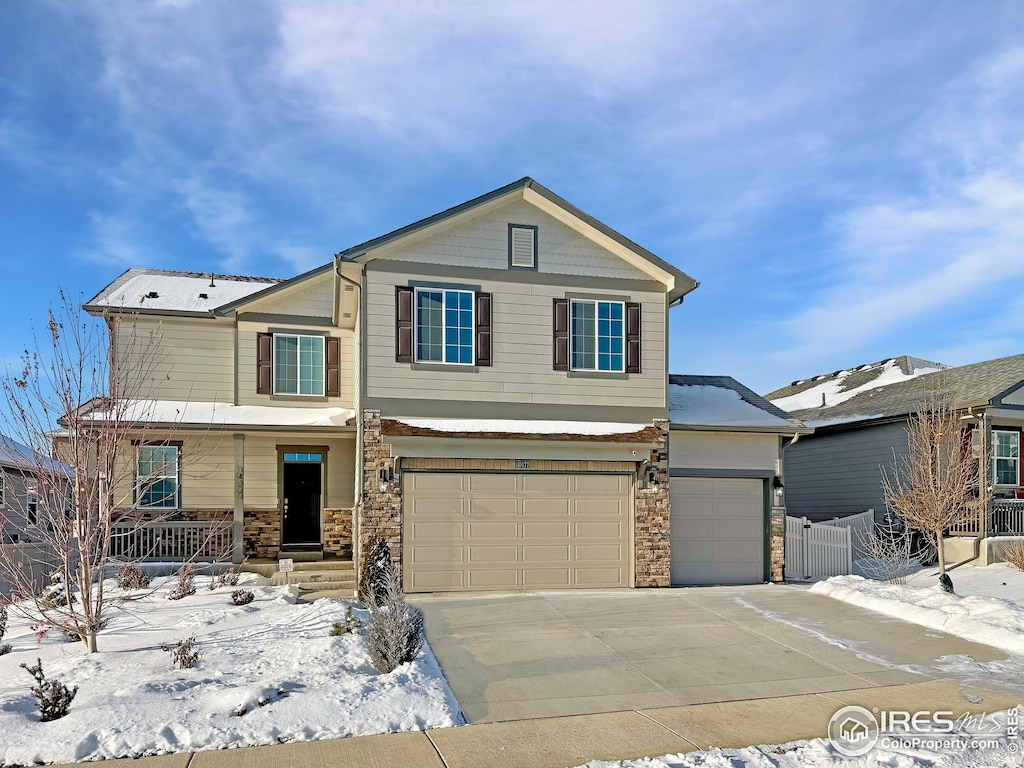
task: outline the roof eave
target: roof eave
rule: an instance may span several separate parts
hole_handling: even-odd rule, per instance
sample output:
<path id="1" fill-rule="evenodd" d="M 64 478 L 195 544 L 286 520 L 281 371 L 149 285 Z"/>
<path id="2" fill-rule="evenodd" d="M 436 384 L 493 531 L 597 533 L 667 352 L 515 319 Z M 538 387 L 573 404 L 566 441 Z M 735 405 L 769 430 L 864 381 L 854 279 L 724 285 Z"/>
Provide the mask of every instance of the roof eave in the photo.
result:
<path id="1" fill-rule="evenodd" d="M 711 432 L 734 432 L 759 434 L 800 435 L 808 435 L 816 430 L 812 427 L 792 425 L 788 427 L 779 426 L 775 427 L 765 426 L 696 425 L 673 423 L 669 422 L 669 430 Z"/>

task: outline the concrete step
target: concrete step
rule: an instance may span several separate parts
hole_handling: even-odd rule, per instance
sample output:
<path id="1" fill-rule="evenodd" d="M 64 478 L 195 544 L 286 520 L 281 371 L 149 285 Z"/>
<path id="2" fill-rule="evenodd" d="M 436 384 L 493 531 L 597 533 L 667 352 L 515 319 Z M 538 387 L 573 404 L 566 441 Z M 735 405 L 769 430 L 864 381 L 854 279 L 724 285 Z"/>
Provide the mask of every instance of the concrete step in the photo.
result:
<path id="1" fill-rule="evenodd" d="M 325 588 L 336 589 L 355 585 L 355 575 L 353 570 L 314 570 L 299 570 L 289 573 L 275 572 L 271 578 L 274 585 L 293 584 L 305 585 L 312 584 Z"/>
<path id="2" fill-rule="evenodd" d="M 294 561 L 294 573 L 309 571 L 334 571 L 355 573 L 353 561 L 334 558 L 311 561 Z M 248 561 L 239 566 L 242 572 L 252 572 L 271 579 L 278 571 L 278 560 L 266 560 Z M 298 578 L 294 574 L 293 579 Z"/>

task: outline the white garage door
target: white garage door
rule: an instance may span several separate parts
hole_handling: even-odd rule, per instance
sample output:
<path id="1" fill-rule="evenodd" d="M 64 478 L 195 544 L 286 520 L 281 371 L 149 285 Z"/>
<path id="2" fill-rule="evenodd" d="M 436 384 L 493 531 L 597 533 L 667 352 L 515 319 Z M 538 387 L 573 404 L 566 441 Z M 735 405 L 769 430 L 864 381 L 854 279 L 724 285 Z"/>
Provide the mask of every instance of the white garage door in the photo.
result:
<path id="1" fill-rule="evenodd" d="M 757 479 L 709 478 L 677 478 L 671 478 L 670 492 L 671 514 L 671 577 L 673 585 L 740 584 L 760 583 L 764 580 L 765 551 L 764 481 Z"/>
<path id="2" fill-rule="evenodd" d="M 630 586 L 630 513 L 631 477 L 626 475 L 568 474 L 429 473 L 403 472 L 403 553 L 404 589 L 409 592 L 428 591 Z"/>

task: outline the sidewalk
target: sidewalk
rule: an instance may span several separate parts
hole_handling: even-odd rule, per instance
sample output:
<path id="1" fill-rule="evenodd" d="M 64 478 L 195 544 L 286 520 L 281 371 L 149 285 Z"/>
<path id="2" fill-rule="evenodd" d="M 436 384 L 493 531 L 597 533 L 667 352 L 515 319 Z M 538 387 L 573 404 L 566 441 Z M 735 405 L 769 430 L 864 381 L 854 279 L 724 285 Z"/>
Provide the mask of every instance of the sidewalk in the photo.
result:
<path id="1" fill-rule="evenodd" d="M 484 765 L 505 768 L 567 768 L 595 760 L 622 760 L 692 751 L 712 747 L 733 748 L 826 736 L 829 717 L 844 705 L 909 710 L 951 710 L 958 716 L 966 712 L 974 714 L 1004 710 L 1021 703 L 1016 696 L 995 690 L 971 688 L 972 698 L 982 699 L 976 704 L 963 699 L 959 683 L 929 682 L 829 693 L 600 714 L 512 721 L 325 741 L 297 742 L 282 745 L 167 755 L 130 761 L 133 768 L 314 768 L 408 766 L 418 768 L 477 768 Z M 121 760 L 115 768 L 128 768 L 128 760 Z"/>

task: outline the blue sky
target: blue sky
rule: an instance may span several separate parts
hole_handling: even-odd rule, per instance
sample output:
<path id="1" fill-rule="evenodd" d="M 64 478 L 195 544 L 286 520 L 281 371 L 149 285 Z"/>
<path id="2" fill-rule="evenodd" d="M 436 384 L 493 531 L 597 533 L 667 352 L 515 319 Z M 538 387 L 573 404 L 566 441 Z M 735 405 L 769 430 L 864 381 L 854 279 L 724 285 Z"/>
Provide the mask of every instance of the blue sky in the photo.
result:
<path id="1" fill-rule="evenodd" d="M 959 365 L 1024 351 L 1024 2 L 859 2 L 532 1 L 515 2 L 174 1 L 154 2 L 7 0 L 0 7 L 0 358 L 13 361 L 60 288 L 92 295 L 130 265 L 286 277 L 323 263 L 343 249 L 528 175 L 695 277 L 703 285 L 672 313 L 671 368 L 676 373 L 730 374 L 762 393 L 802 377 L 905 353 Z"/>

